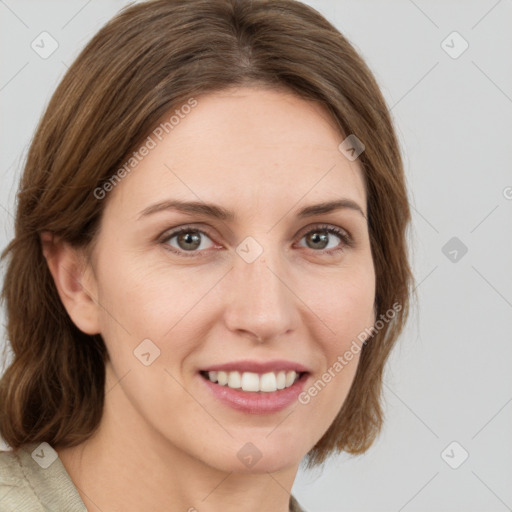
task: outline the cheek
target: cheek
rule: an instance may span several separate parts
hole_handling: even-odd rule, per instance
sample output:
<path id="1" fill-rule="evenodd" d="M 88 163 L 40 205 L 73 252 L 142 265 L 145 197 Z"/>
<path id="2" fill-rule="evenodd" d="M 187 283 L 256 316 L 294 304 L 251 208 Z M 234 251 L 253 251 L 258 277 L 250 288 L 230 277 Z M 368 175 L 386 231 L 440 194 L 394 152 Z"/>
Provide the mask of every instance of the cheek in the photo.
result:
<path id="1" fill-rule="evenodd" d="M 106 322 L 114 320 L 136 336 L 146 336 L 150 334 L 159 338 L 163 333 L 159 332 L 159 327 L 170 329 L 176 316 L 180 314 L 189 298 L 193 298 L 195 288 L 179 270 L 159 269 L 152 265 L 151 261 L 145 261 L 141 258 L 125 255 L 112 259 L 116 263 L 108 266 L 103 262 L 99 276 L 99 299 L 111 315 L 104 315 Z M 105 254 L 114 254 L 106 250 Z"/>
<path id="2" fill-rule="evenodd" d="M 366 335 L 374 325 L 375 275 L 372 265 L 362 265 L 357 268 L 345 269 L 332 279 L 325 279 L 315 293 L 310 295 L 313 309 L 320 319 L 319 324 L 328 326 L 328 330 L 319 328 L 316 339 L 321 343 L 322 359 L 318 375 L 308 384 L 299 400 L 302 405 L 322 410 L 316 416 L 325 431 L 331 423 L 343 404 L 353 382 L 358 366 L 362 344 Z M 321 329 L 323 336 L 319 334 Z"/>
<path id="3" fill-rule="evenodd" d="M 326 347 L 330 358 L 335 357 L 362 332 L 373 325 L 375 319 L 374 314 L 375 290 L 375 276 L 373 266 L 370 262 L 356 267 L 344 268 L 330 276 L 318 277 L 315 284 L 312 280 L 308 280 L 309 292 L 304 289 L 304 296 L 308 297 L 307 301 L 313 311 L 317 314 L 319 321 L 327 327 L 329 335 L 326 340 Z"/>
<path id="4" fill-rule="evenodd" d="M 133 351 L 146 339 L 151 340 L 161 352 L 153 367 L 163 365 L 169 368 L 177 368 L 189 353 L 197 348 L 196 343 L 209 328 L 213 309 L 207 293 L 219 280 L 219 275 L 211 270 L 193 272 L 157 262 L 148 261 L 141 257 L 135 257 L 125 254 L 112 259 L 113 251 L 105 250 L 105 254 L 109 254 L 109 260 L 115 261 L 115 265 L 108 266 L 104 260 L 99 266 L 98 281 L 101 285 L 98 289 L 100 307 L 102 333 L 113 362 L 118 361 L 125 366 L 131 365 L 135 361 Z"/>
<path id="5" fill-rule="evenodd" d="M 144 416 L 158 423 L 159 416 L 172 417 L 172 407 L 179 407 L 184 414 L 193 413 L 195 405 L 182 390 L 176 379 L 180 380 L 180 366 L 190 351 L 194 348 L 182 327 L 186 325 L 187 313 L 194 314 L 191 310 L 208 288 L 206 283 L 203 290 L 198 289 L 183 272 L 156 267 L 148 263 L 142 264 L 141 258 L 119 257 L 113 260 L 110 252 L 109 257 L 116 264 L 107 266 L 104 261 L 98 276 L 98 293 L 101 306 L 102 334 L 110 356 L 110 362 L 115 374 L 112 387 L 122 378 L 122 389 L 132 405 Z"/>
<path id="6" fill-rule="evenodd" d="M 358 338 L 365 330 L 373 326 L 375 319 L 374 312 L 375 290 L 373 282 L 366 282 L 362 281 L 351 287 L 348 283 L 339 294 L 339 301 L 332 312 L 333 316 L 332 318 L 334 329 L 342 343 L 342 349 L 353 340 Z"/>

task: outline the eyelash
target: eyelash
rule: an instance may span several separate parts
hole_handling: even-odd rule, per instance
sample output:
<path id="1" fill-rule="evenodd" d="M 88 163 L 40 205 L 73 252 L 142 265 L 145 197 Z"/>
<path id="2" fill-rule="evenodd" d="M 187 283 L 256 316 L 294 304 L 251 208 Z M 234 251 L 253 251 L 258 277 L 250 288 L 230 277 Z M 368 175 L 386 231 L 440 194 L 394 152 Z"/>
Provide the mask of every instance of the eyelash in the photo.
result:
<path id="1" fill-rule="evenodd" d="M 301 235 L 300 240 L 312 232 L 325 232 L 334 234 L 340 238 L 341 242 L 338 247 L 331 249 L 322 249 L 318 250 L 310 249 L 314 252 L 333 256 L 342 251 L 347 247 L 353 247 L 353 241 L 349 234 L 346 231 L 331 225 L 320 224 Z M 211 236 L 205 231 L 192 226 L 184 226 L 173 231 L 164 233 L 160 238 L 160 242 L 164 245 L 166 249 L 180 256 L 187 257 L 194 257 L 207 250 L 197 251 L 190 251 L 187 255 L 187 251 L 178 250 L 167 243 L 173 238 L 183 233 L 193 232 L 205 235 L 213 241 Z"/>

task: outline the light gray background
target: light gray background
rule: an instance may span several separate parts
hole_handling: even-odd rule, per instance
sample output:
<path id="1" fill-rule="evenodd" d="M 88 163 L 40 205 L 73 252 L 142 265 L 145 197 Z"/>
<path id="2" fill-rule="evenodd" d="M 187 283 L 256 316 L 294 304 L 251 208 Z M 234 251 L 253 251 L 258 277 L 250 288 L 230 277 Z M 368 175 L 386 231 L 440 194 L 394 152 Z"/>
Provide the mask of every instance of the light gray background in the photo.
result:
<path id="1" fill-rule="evenodd" d="M 354 511 L 445 511 L 484 512 L 512 510 L 512 333 L 512 175 L 510 167 L 512 160 L 512 0 L 452 1 L 401 0 L 387 1 L 354 0 L 306 1 L 330 19 L 356 46 L 375 73 L 395 119 L 402 145 L 413 207 L 412 252 L 419 304 L 389 363 L 385 385 L 386 423 L 380 438 L 365 455 L 357 457 L 342 456 L 331 460 L 322 470 L 300 472 L 292 491 L 309 512 Z M 12 235 L 12 216 L 18 179 L 26 151 L 40 115 L 61 77 L 80 49 L 125 2 L 109 0 L 28 1 L 0 0 L 0 103 L 1 115 L 0 154 L 1 188 L 0 192 L 1 244 L 3 248 Z M 31 49 L 31 43 L 44 30 L 58 40 L 59 48 L 45 60 Z M 450 57 L 441 44 L 455 30 L 469 43 L 469 48 L 457 58 Z M 451 35 L 443 45 L 452 55 L 462 48 L 462 41 Z M 469 249 L 465 255 L 456 246 L 441 250 L 455 236 Z M 470 455 L 458 469 L 450 468 L 461 461 L 462 448 Z M 442 455 L 443 450 L 455 440 L 457 444 Z"/>

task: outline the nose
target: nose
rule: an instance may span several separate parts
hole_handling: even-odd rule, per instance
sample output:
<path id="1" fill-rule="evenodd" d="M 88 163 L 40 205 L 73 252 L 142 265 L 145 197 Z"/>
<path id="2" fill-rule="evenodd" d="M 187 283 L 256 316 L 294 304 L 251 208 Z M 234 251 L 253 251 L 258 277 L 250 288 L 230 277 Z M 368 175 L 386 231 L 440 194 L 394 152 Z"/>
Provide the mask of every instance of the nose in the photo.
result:
<path id="1" fill-rule="evenodd" d="M 299 322 L 300 314 L 298 307 L 298 299 L 293 292 L 293 286 L 282 255 L 279 255 L 277 250 L 270 255 L 270 251 L 266 250 L 255 261 L 249 263 L 237 256 L 233 268 L 230 273 L 226 292 L 228 297 L 224 316 L 227 328 L 232 332 L 263 342 L 271 341 L 296 330 Z"/>

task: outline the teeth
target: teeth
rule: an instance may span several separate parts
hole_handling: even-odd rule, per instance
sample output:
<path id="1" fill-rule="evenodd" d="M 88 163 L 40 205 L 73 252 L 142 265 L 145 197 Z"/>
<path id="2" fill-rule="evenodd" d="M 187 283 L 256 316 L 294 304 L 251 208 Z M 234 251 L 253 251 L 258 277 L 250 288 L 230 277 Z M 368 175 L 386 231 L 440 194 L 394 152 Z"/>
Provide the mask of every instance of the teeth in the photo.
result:
<path id="1" fill-rule="evenodd" d="M 276 376 L 274 373 L 270 372 L 262 375 L 260 381 L 260 390 L 264 392 L 273 392 L 277 390 L 277 381 Z"/>
<path id="2" fill-rule="evenodd" d="M 260 390 L 260 380 L 258 374 L 250 372 L 244 372 L 242 375 L 242 379 L 241 386 L 243 391 L 249 391 L 256 392 Z"/>
<path id="3" fill-rule="evenodd" d="M 209 371 L 208 376 L 209 380 L 223 386 L 226 385 L 231 388 L 236 389 L 241 389 L 247 392 L 274 392 L 291 386 L 299 377 L 298 373 L 294 371 L 288 371 L 270 372 L 260 375 L 253 372 L 243 372 L 233 371 L 229 372 L 221 371 Z"/>
<path id="4" fill-rule="evenodd" d="M 289 387 L 290 386 L 294 383 L 296 376 L 297 375 L 295 371 L 290 371 L 286 373 L 285 383 L 285 387 Z"/>
<path id="5" fill-rule="evenodd" d="M 286 385 L 286 372 L 282 371 L 280 371 L 277 375 L 276 381 L 276 385 L 277 389 L 284 389 Z"/>
<path id="6" fill-rule="evenodd" d="M 242 381 L 240 373 L 236 371 L 232 372 L 229 372 L 228 377 L 228 383 L 227 383 L 229 387 L 234 389 L 238 389 L 242 387 Z"/>

